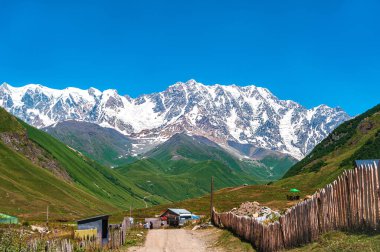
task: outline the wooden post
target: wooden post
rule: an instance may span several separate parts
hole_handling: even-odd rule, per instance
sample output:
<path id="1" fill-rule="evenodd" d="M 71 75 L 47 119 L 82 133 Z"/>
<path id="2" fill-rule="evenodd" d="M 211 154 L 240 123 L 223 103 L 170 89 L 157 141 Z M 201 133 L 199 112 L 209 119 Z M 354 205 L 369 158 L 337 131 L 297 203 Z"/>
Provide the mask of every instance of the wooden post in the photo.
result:
<path id="1" fill-rule="evenodd" d="M 49 224 L 49 206 L 47 206 L 46 219 L 46 223 L 48 227 Z"/>
<path id="2" fill-rule="evenodd" d="M 211 223 L 213 223 L 213 198 L 214 184 L 214 180 L 212 175 L 211 177 L 211 181 L 210 196 L 210 215 Z"/>

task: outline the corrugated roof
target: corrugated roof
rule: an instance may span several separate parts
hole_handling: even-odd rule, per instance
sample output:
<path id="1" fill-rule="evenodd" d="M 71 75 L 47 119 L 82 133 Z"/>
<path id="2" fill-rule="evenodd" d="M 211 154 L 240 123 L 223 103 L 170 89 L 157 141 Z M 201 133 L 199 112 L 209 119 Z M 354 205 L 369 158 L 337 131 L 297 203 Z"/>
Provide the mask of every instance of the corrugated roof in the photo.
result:
<path id="1" fill-rule="evenodd" d="M 360 167 L 362 166 L 367 167 L 377 165 L 375 166 L 379 167 L 379 163 L 380 159 L 370 159 L 366 160 L 355 160 L 356 166 L 356 167 Z"/>
<path id="2" fill-rule="evenodd" d="M 95 216 L 79 220 L 76 221 L 79 222 L 85 222 L 94 220 L 107 218 L 107 220 L 110 215 L 97 215 L 99 216 Z"/>
<path id="3" fill-rule="evenodd" d="M 13 216 L 12 216 L 1 213 L 0 214 L 0 218 L 3 219 L 14 218 L 18 218 Z"/>
<path id="4" fill-rule="evenodd" d="M 186 214 L 192 215 L 191 214 L 191 212 L 185 209 L 176 209 L 170 208 L 167 210 L 169 210 L 179 215 Z"/>

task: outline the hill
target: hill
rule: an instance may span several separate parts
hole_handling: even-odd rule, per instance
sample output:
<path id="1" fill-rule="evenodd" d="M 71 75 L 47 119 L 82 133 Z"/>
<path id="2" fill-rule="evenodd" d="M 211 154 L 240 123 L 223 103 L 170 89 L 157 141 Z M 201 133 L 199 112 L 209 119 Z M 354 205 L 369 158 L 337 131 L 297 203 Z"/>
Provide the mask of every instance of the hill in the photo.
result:
<path id="1" fill-rule="evenodd" d="M 183 134 L 176 134 L 167 141 L 145 154 L 142 159 L 127 165 L 116 168 L 117 171 L 126 177 L 131 178 L 136 185 L 150 192 L 175 201 L 198 196 L 209 192 L 209 184 L 211 176 L 215 176 L 215 187 L 219 189 L 230 186 L 240 186 L 244 184 L 255 184 L 268 181 L 276 178 L 269 176 L 273 173 L 281 173 L 281 167 L 268 166 L 258 161 L 240 159 L 226 151 L 218 145 L 204 137 L 198 136 L 190 136 Z M 266 161 L 270 164 L 271 160 L 268 158 Z M 277 164 L 282 163 L 277 160 Z M 272 158 L 272 162 L 276 161 Z"/>
<path id="2" fill-rule="evenodd" d="M 67 121 L 64 121 L 42 129 L 59 140 L 77 150 L 101 164 L 112 167 L 121 165 L 129 162 L 129 156 L 132 146 L 132 142 L 129 138 L 112 128 L 105 128 L 93 123 L 71 120 Z"/>
<path id="3" fill-rule="evenodd" d="M 69 219 L 92 214 L 116 211 L 131 206 L 145 206 L 144 198 L 148 193 L 140 189 L 125 179 L 119 179 L 120 175 L 108 168 L 102 166 L 66 146 L 48 134 L 26 124 L 7 113 L 4 109 L 0 108 L 0 181 L 0 198 L 0 212 L 5 212 L 26 218 L 42 218 L 48 204 L 52 218 L 63 219 Z M 153 196 L 146 200 L 149 205 L 165 202 L 162 198 Z"/>

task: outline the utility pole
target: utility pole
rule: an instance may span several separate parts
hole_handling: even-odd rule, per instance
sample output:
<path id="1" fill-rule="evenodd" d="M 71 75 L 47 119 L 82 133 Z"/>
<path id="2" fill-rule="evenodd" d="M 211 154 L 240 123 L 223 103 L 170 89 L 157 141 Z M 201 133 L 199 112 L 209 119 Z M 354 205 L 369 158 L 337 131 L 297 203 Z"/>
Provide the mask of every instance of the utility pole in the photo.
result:
<path id="1" fill-rule="evenodd" d="M 47 206 L 46 219 L 47 227 L 49 223 L 49 206 Z"/>
<path id="2" fill-rule="evenodd" d="M 131 219 L 132 211 L 132 206 L 130 206 L 130 217 Z"/>
<path id="3" fill-rule="evenodd" d="M 213 223 L 213 198 L 214 184 L 214 180 L 212 175 L 211 177 L 211 188 L 210 192 L 211 190 L 210 197 L 210 213 L 211 223 Z"/>

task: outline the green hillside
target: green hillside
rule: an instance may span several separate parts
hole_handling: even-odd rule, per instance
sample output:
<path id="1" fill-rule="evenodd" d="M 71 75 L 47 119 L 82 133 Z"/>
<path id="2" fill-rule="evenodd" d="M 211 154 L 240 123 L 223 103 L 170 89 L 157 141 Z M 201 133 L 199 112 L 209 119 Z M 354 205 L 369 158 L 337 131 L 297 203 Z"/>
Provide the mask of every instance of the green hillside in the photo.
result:
<path id="1" fill-rule="evenodd" d="M 136 187 L 126 179 L 120 179 L 118 174 L 110 168 L 103 167 L 92 160 L 82 155 L 71 149 L 48 134 L 28 125 L 23 123 L 31 140 L 35 142 L 52 154 L 55 159 L 64 167 L 74 181 L 76 183 L 102 199 L 115 205 L 124 208 L 130 205 L 142 206 L 144 204 L 142 200 L 145 195 L 146 197 L 146 192 Z M 160 203 L 160 198 L 149 198 L 148 202 L 155 204 Z"/>
<path id="2" fill-rule="evenodd" d="M 291 166 L 291 160 L 282 160 L 283 166 L 277 164 L 275 159 L 267 158 L 267 165 L 256 161 L 252 161 L 241 160 L 225 151 L 224 149 L 206 138 L 197 136 L 188 136 L 184 134 L 176 134 L 170 139 L 149 152 L 140 160 L 115 169 L 120 173 L 129 178 L 139 187 L 152 193 L 175 201 L 199 196 L 209 192 L 209 185 L 211 176 L 215 176 L 215 188 L 219 189 L 230 186 L 240 186 L 244 184 L 256 184 L 277 179 L 275 177 L 267 178 L 271 173 L 283 170 Z"/>
<path id="3" fill-rule="evenodd" d="M 126 208 L 130 206 L 139 207 L 145 206 L 144 199 L 149 193 L 137 187 L 126 179 L 119 179 L 120 175 L 111 169 L 102 166 L 76 152 L 49 135 L 18 120 L 0 108 L 0 176 L 1 180 L 0 187 L 0 211 L 28 218 L 39 218 L 43 215 L 47 205 L 49 205 L 52 216 L 59 219 L 71 219 L 78 216 L 84 216 L 102 212 L 111 212 Z M 159 197 L 152 196 L 145 200 L 149 205 L 161 203 L 167 201 Z"/>
<path id="4" fill-rule="evenodd" d="M 117 166 L 128 163 L 130 159 L 128 156 L 131 148 L 131 140 L 127 137 L 115 130 L 110 128 L 105 128 L 93 123 L 72 120 L 58 123 L 55 125 L 42 129 L 59 140 L 84 154 L 99 163 L 110 167 Z"/>

